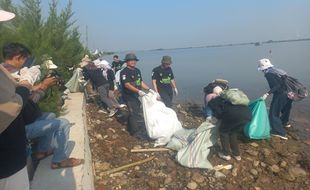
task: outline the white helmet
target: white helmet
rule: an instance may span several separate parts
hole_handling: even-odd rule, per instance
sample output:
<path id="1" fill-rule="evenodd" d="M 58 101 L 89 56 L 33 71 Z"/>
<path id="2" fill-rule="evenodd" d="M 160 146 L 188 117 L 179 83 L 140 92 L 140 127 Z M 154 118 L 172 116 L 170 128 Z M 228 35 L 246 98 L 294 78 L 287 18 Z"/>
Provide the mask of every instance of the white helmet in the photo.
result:
<path id="1" fill-rule="evenodd" d="M 259 61 L 258 66 L 258 70 L 261 71 L 262 71 L 269 68 L 275 66 L 273 65 L 272 65 L 269 59 L 265 58 L 264 58 L 260 60 Z"/>

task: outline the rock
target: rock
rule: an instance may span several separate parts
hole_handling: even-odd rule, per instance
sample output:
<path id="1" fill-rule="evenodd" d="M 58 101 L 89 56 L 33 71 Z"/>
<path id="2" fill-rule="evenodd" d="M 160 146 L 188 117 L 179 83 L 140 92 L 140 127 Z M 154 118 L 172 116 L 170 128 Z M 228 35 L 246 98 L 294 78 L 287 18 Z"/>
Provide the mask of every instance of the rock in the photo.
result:
<path id="1" fill-rule="evenodd" d="M 111 165 L 107 162 L 95 162 L 95 169 L 103 171 L 110 169 L 111 169 Z"/>
<path id="2" fill-rule="evenodd" d="M 193 190 L 197 189 L 198 186 L 196 182 L 192 181 L 188 183 L 186 187 L 189 189 Z"/>
<path id="3" fill-rule="evenodd" d="M 267 165 L 263 162 L 261 162 L 260 165 L 265 168 Z"/>
<path id="4" fill-rule="evenodd" d="M 281 172 L 280 174 L 279 172 L 279 177 L 288 181 L 292 181 L 291 182 L 295 180 L 295 177 L 290 174 L 286 172 Z"/>
<path id="5" fill-rule="evenodd" d="M 260 162 L 258 161 L 254 161 L 253 164 L 254 167 L 257 167 L 258 166 Z"/>
<path id="6" fill-rule="evenodd" d="M 160 188 L 158 189 L 160 190 L 168 190 L 164 187 Z"/>
<path id="7" fill-rule="evenodd" d="M 232 171 L 232 176 L 236 177 L 237 175 L 238 168 L 237 170 L 237 168 L 233 168 Z"/>
<path id="8" fill-rule="evenodd" d="M 285 161 L 281 161 L 280 166 L 280 167 L 285 168 L 287 166 L 287 162 Z"/>
<path id="9" fill-rule="evenodd" d="M 138 171 L 139 169 L 140 171 L 140 167 L 139 166 L 135 166 L 134 170 Z"/>
<path id="10" fill-rule="evenodd" d="M 247 152 L 247 153 L 252 156 L 256 156 L 254 157 L 258 156 L 258 151 L 250 150 L 251 149 L 245 151 Z"/>
<path id="11" fill-rule="evenodd" d="M 254 142 L 249 144 L 254 147 L 258 147 L 259 145 L 256 143 Z"/>
<path id="12" fill-rule="evenodd" d="M 255 190 L 261 190 L 261 188 L 259 187 L 254 187 Z"/>
<path id="13" fill-rule="evenodd" d="M 198 183 L 203 183 L 204 182 L 204 178 L 200 173 L 196 172 L 194 174 L 193 172 L 192 179 L 192 180 Z"/>
<path id="14" fill-rule="evenodd" d="M 269 167 L 270 171 L 272 171 L 274 173 L 279 173 L 280 171 L 280 169 L 277 165 L 273 165 Z"/>
<path id="15" fill-rule="evenodd" d="M 99 140 L 103 140 L 104 139 L 101 134 L 98 133 L 94 136 Z"/>
<path id="16" fill-rule="evenodd" d="M 251 169 L 250 172 L 252 175 L 257 176 L 258 175 L 258 171 L 254 169 Z"/>
<path id="17" fill-rule="evenodd" d="M 218 171 L 215 172 L 215 177 L 218 178 L 226 177 L 224 174 Z"/>
<path id="18" fill-rule="evenodd" d="M 165 178 L 164 183 L 165 184 L 170 184 L 173 180 L 171 176 L 167 176 L 169 177 Z"/>
<path id="19" fill-rule="evenodd" d="M 147 181 L 147 185 L 149 186 L 149 189 L 158 189 L 159 187 L 159 183 L 155 180 L 149 180 L 151 181 Z"/>
<path id="20" fill-rule="evenodd" d="M 265 148 L 263 148 L 263 153 L 265 157 L 268 157 L 271 153 L 269 149 Z"/>
<path id="21" fill-rule="evenodd" d="M 101 121 L 100 120 L 96 120 L 96 124 L 99 124 L 97 125 L 101 124 Z"/>
<path id="22" fill-rule="evenodd" d="M 141 145 L 137 145 L 132 148 L 134 149 L 142 149 L 142 146 Z"/>
<path id="23" fill-rule="evenodd" d="M 294 177 L 296 178 L 299 177 L 303 177 L 307 175 L 306 171 L 299 167 L 293 167 L 289 168 L 289 174 Z"/>
<path id="24" fill-rule="evenodd" d="M 185 178 L 190 178 L 191 176 L 191 172 L 189 171 L 187 171 L 185 176 L 187 177 Z"/>

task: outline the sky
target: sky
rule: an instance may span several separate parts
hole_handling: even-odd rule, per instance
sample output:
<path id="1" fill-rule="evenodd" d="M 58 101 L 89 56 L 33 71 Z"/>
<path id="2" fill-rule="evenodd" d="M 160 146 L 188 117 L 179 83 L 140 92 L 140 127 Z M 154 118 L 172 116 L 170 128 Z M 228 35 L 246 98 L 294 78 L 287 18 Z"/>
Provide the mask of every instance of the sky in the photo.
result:
<path id="1" fill-rule="evenodd" d="M 107 51 L 144 50 L 163 48 L 169 48 L 192 47 L 219 44 L 259 41 L 304 38 L 310 38 L 310 0 L 199 0 L 87 0 L 73 0 L 74 19 L 79 27 L 82 42 L 86 45 L 86 25 L 88 29 L 88 47 L 91 49 L 97 49 Z M 64 7 L 69 0 L 59 0 L 60 7 Z M 47 11 L 48 0 L 42 0 L 42 5 Z"/>

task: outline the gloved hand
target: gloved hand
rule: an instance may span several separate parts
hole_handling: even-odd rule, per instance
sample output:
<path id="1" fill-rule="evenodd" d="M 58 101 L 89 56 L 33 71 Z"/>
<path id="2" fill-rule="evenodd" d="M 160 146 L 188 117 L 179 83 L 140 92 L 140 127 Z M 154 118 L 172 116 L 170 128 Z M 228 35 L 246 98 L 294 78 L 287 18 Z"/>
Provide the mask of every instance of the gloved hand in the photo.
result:
<path id="1" fill-rule="evenodd" d="M 177 88 L 174 88 L 173 90 L 176 97 L 178 94 L 178 92 Z"/>
<path id="2" fill-rule="evenodd" d="M 265 93 L 261 98 L 264 100 L 268 97 L 269 93 Z"/>
<path id="3" fill-rule="evenodd" d="M 138 91 L 139 96 L 141 96 L 141 97 L 147 94 L 141 90 Z"/>
<path id="4" fill-rule="evenodd" d="M 154 90 L 150 89 L 149 88 L 149 92 L 153 94 L 157 94 L 156 93 Z"/>
<path id="5" fill-rule="evenodd" d="M 33 66 L 30 68 L 25 67 L 20 70 L 20 81 L 24 81 L 25 80 L 27 81 L 32 85 L 40 78 L 41 72 L 39 68 L 41 67 L 38 65 L 34 66 Z"/>

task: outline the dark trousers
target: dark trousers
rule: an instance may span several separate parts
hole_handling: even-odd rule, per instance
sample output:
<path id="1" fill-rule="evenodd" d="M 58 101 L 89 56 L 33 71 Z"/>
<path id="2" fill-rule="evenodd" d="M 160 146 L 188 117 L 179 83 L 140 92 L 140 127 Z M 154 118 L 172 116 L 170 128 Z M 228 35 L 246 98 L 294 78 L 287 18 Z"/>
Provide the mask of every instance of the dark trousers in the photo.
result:
<path id="1" fill-rule="evenodd" d="M 224 129 L 220 127 L 220 131 L 219 129 L 220 135 L 220 139 L 222 147 L 222 151 L 224 155 L 230 155 L 230 151 L 234 156 L 238 156 L 240 155 L 239 144 L 237 137 L 240 129 L 243 127 L 244 127 L 245 124 L 240 124 L 242 125 L 236 126 L 233 128 L 228 128 L 224 127 Z"/>
<path id="2" fill-rule="evenodd" d="M 172 108 L 172 104 L 173 94 L 172 90 L 163 90 L 159 89 L 159 93 L 162 101 L 163 101 L 166 106 L 167 107 Z"/>
<path id="3" fill-rule="evenodd" d="M 292 100 L 289 99 L 285 93 L 281 94 L 274 94 L 272 100 L 270 107 L 269 113 L 269 117 L 271 128 L 271 132 L 272 134 L 276 134 L 284 136 L 286 135 L 286 130 L 285 130 L 283 125 L 287 124 L 289 122 L 289 118 L 292 105 Z"/>
<path id="4" fill-rule="evenodd" d="M 147 137 L 145 125 L 143 116 L 142 107 L 141 103 L 138 98 L 132 97 L 128 97 L 130 98 L 125 98 L 129 114 L 128 119 L 128 124 L 127 129 L 130 134 L 131 135 L 136 136 L 140 138 L 145 138 Z"/>

